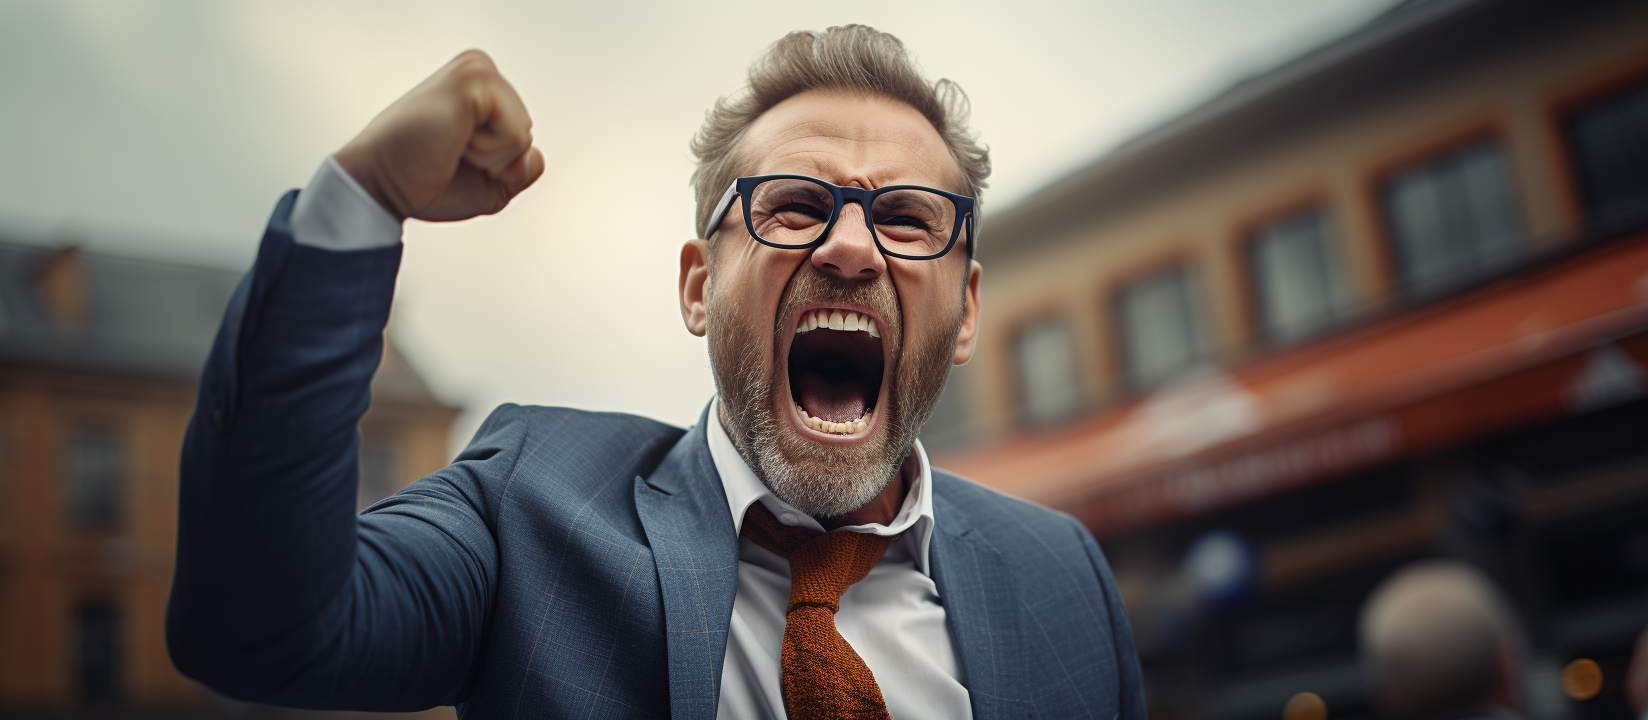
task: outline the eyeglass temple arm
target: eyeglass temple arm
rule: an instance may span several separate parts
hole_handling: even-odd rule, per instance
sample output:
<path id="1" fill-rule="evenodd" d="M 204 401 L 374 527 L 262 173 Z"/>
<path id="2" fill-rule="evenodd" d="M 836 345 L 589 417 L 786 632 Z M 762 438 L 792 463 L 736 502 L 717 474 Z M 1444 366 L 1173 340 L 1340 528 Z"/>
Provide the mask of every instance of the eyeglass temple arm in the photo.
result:
<path id="1" fill-rule="evenodd" d="M 733 200 L 737 195 L 737 181 L 735 180 L 727 189 L 716 205 L 715 209 L 701 234 L 702 239 L 709 239 L 714 230 L 721 224 L 729 210 Z"/>

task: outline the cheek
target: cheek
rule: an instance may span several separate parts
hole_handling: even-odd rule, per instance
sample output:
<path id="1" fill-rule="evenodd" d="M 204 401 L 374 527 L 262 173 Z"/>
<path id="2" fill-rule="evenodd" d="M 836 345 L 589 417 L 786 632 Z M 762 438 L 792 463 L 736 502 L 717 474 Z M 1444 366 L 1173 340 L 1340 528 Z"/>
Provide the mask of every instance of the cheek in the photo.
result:
<path id="1" fill-rule="evenodd" d="M 937 270 L 953 270 L 947 267 L 911 268 L 907 267 L 898 268 L 905 271 L 893 273 L 893 284 L 898 296 L 906 322 L 906 327 L 917 329 L 915 337 L 930 337 L 934 331 L 948 333 L 960 309 L 961 288 L 947 272 L 933 272 Z M 928 261 L 903 261 L 904 263 L 929 262 L 936 266 L 938 262 Z"/>
<path id="2" fill-rule="evenodd" d="M 775 258 L 768 256 L 780 254 L 770 250 L 748 257 L 742 253 L 718 264 L 708 283 L 709 289 L 706 294 L 711 313 L 739 326 L 740 332 L 757 332 L 768 336 L 787 283 L 800 263 L 783 257 Z"/>

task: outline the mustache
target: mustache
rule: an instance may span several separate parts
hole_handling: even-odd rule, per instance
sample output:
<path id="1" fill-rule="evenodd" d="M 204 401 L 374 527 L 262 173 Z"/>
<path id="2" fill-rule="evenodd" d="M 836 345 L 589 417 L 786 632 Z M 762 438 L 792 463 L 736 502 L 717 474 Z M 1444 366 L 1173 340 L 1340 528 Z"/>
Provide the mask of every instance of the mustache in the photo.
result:
<path id="1" fill-rule="evenodd" d="M 895 343 L 895 352 L 903 336 L 902 314 L 898 296 L 888 276 L 883 274 L 872 280 L 852 282 L 841 280 L 822 271 L 808 263 L 791 280 L 780 299 L 778 311 L 775 317 L 775 333 L 781 337 L 793 331 L 786 325 L 802 307 L 815 303 L 834 303 L 859 305 L 872 311 L 877 317 L 884 343 Z"/>

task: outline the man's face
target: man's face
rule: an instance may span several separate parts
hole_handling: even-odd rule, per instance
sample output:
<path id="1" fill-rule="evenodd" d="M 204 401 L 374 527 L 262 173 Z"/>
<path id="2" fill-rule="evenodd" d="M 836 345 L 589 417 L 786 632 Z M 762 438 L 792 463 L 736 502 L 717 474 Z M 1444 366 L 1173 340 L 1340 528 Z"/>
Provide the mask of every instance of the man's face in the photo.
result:
<path id="1" fill-rule="evenodd" d="M 878 250 L 858 204 L 847 204 L 828 238 L 815 249 L 784 250 L 762 245 L 749 236 L 736 203 L 718 230 L 713 253 L 703 240 L 689 242 L 682 254 L 682 312 L 691 331 L 708 335 L 724 423 L 747 463 L 780 498 L 815 517 L 835 517 L 857 510 L 881 493 L 896 474 L 939 395 L 950 366 L 970 357 L 977 320 L 979 266 L 967 258 L 962 238 L 948 254 L 935 260 L 912 261 L 886 257 Z M 867 189 L 904 183 L 962 192 L 958 170 L 935 128 L 912 107 L 876 96 L 812 90 L 775 106 L 752 125 L 743 141 L 741 175 L 798 174 Z M 827 327 L 837 314 L 847 323 L 840 330 Z"/>

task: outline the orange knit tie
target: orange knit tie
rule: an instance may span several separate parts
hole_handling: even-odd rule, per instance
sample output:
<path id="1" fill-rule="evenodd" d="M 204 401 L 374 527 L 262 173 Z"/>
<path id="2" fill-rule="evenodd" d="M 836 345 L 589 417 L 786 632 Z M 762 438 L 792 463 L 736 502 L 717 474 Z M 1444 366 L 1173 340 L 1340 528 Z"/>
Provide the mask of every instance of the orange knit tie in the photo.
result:
<path id="1" fill-rule="evenodd" d="M 830 532 L 812 537 L 803 529 L 782 525 L 759 501 L 749 508 L 740 535 L 790 561 L 792 586 L 781 647 L 781 682 L 789 720 L 821 720 L 826 718 L 889 719 L 883 697 L 869 667 L 836 630 L 834 619 L 842 592 L 858 581 L 879 561 L 894 538 L 855 532 Z"/>

